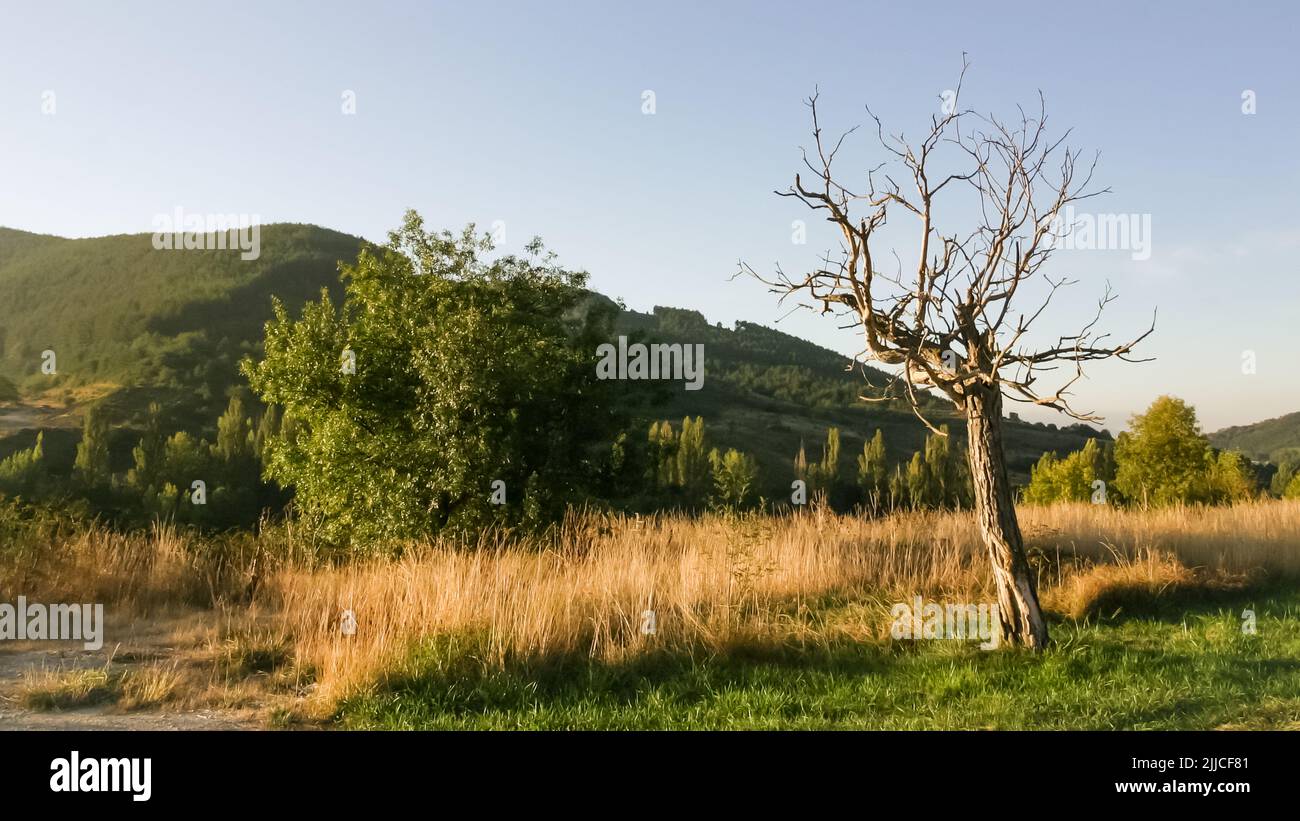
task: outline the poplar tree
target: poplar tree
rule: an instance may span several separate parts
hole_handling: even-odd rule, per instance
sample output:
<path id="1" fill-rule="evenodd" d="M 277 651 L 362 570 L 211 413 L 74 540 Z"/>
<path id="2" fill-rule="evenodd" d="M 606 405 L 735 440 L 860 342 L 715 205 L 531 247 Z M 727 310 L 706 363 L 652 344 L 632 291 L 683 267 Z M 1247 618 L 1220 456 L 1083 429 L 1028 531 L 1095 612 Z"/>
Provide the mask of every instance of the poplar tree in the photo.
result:
<path id="1" fill-rule="evenodd" d="M 863 452 L 858 458 L 858 485 L 862 492 L 865 505 L 872 510 L 878 510 L 886 504 L 888 489 L 888 469 L 883 434 L 880 429 L 876 429 L 874 436 L 868 441 L 864 443 Z"/>
<path id="2" fill-rule="evenodd" d="M 111 482 L 110 454 L 108 439 L 110 430 L 107 417 L 100 405 L 94 405 L 88 408 L 83 420 L 82 437 L 77 447 L 74 469 L 75 474 L 82 483 L 90 487 L 104 486 Z"/>

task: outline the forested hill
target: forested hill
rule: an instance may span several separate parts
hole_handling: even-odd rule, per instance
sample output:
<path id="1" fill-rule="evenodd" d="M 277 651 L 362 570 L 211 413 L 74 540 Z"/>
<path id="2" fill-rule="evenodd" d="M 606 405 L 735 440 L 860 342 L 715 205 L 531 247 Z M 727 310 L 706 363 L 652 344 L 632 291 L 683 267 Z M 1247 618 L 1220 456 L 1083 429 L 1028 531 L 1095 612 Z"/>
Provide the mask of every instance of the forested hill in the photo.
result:
<path id="1" fill-rule="evenodd" d="M 720 380 L 733 387 L 814 408 L 831 409 L 862 405 L 861 394 L 879 397 L 890 379 L 889 375 L 877 369 L 852 365 L 845 357 L 807 341 L 754 323 L 738 322 L 730 330 L 719 324 L 711 325 L 699 311 L 657 306 L 649 314 L 625 309 L 620 315 L 618 330 L 623 333 L 641 332 L 652 338 L 703 344 L 706 352 L 708 381 Z M 927 406 L 947 406 L 923 393 L 922 398 Z M 888 405 L 904 411 L 908 405 L 900 399 Z"/>
<path id="2" fill-rule="evenodd" d="M 650 314 L 623 310 L 618 323 L 619 333 L 640 333 L 648 340 L 704 344 L 706 364 L 704 390 L 672 389 L 659 415 L 676 420 L 687 414 L 704 416 L 711 441 L 753 453 L 769 477 L 785 477 L 801 444 L 811 459 L 819 458 L 828 427 L 835 426 L 841 430 L 841 471 L 851 475 L 863 442 L 882 429 L 890 459 L 903 462 L 923 447 L 927 431 L 903 398 L 866 402 L 863 395 L 879 398 L 891 377 L 880 370 L 851 363 L 848 358 L 799 338 L 754 323 L 737 322 L 732 329 L 709 323 L 698 311 L 656 306 Z M 1070 452 L 1081 448 L 1088 438 L 1110 435 L 1082 425 L 1043 425 L 1010 420 L 1007 425 L 1008 464 L 1015 482 L 1027 482 L 1030 467 L 1045 451 Z M 961 439 L 965 427 L 947 400 L 921 394 L 925 416 L 935 425 L 947 424 Z M 763 491 L 774 497 L 782 490 L 773 480 Z"/>
<path id="3" fill-rule="evenodd" d="M 260 258 L 244 261 L 236 250 L 155 251 L 150 233 L 83 239 L 63 239 L 0 228 L 0 373 L 32 393 L 54 383 L 66 390 L 98 383 L 124 387 L 149 387 L 165 394 L 173 391 L 197 401 L 196 413 L 220 412 L 225 402 L 224 391 L 236 377 L 237 360 L 260 342 L 264 322 L 271 317 L 271 294 L 294 306 L 317 296 L 323 286 L 340 293 L 337 261 L 356 258 L 361 239 L 311 225 L 280 224 L 262 227 Z M 56 353 L 57 381 L 41 374 L 42 354 L 48 350 Z"/>
<path id="4" fill-rule="evenodd" d="M 312 225 L 278 224 L 262 226 L 259 259 L 244 261 L 236 250 L 180 251 L 154 250 L 150 233 L 72 240 L 0 228 L 0 375 L 17 384 L 28 401 L 24 413 L 0 411 L 0 436 L 17 429 L 50 426 L 76 427 L 78 404 L 105 396 L 119 423 L 138 425 L 147 401 L 160 400 L 178 428 L 212 424 L 224 407 L 226 391 L 240 380 L 236 364 L 245 353 L 257 352 L 275 294 L 295 313 L 325 287 L 339 295 L 338 261 L 355 259 L 363 239 Z M 752 452 L 767 466 L 787 466 L 802 442 L 817 456 L 828 425 L 842 429 L 846 466 L 877 426 L 884 430 L 890 454 L 902 460 L 923 445 L 925 429 L 902 402 L 864 403 L 858 397 L 889 378 L 872 369 L 849 370 L 847 358 L 800 339 L 750 322 L 724 329 L 692 310 L 656 307 L 652 313 L 622 311 L 618 331 L 654 339 L 705 344 L 705 389 L 697 391 L 670 390 L 654 415 L 679 420 L 684 414 L 704 415 L 713 441 Z M 1043 450 L 1070 451 L 1082 446 L 1090 430 L 1014 423 L 1008 431 L 1011 469 L 1020 481 Z M 927 399 L 927 415 L 960 426 L 943 400 Z M 45 350 L 57 355 L 57 374 L 53 379 L 40 371 Z M 0 441 L 0 459 L 13 449 Z"/>
<path id="5" fill-rule="evenodd" d="M 1281 452 L 1289 450 L 1300 450 L 1300 411 L 1247 425 L 1230 427 L 1208 434 L 1211 443 L 1218 448 L 1239 451 L 1259 461 L 1278 461 Z"/>

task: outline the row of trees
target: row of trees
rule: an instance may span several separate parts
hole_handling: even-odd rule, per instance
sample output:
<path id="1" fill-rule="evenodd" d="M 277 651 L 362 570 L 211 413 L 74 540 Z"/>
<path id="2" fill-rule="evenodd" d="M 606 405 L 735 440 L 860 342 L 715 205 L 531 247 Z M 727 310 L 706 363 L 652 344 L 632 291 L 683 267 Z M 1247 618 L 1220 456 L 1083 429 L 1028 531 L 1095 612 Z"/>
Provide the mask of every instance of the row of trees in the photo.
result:
<path id="1" fill-rule="evenodd" d="M 1300 457 L 1281 464 L 1268 483 L 1254 464 L 1239 453 L 1214 449 L 1201 431 L 1193 407 L 1175 397 L 1161 397 L 1144 413 L 1136 416 L 1115 442 L 1090 438 L 1081 449 L 1063 457 L 1046 452 L 1032 470 L 1031 481 L 1020 493 L 1024 503 L 1045 504 L 1061 501 L 1149 505 L 1233 503 L 1267 493 L 1287 498 L 1300 498 Z M 860 507 L 870 514 L 899 509 L 968 509 L 974 502 L 965 446 L 945 425 L 925 439 L 924 448 L 902 462 L 890 463 L 882 431 L 877 429 L 856 458 L 856 475 L 849 475 L 842 464 L 840 429 L 829 428 L 819 458 L 812 460 L 802 444 L 793 461 L 793 478 L 804 481 L 808 499 L 821 499 L 837 509 Z M 758 464 L 749 456 L 730 449 L 724 454 L 706 448 L 703 418 L 686 418 L 678 431 L 667 421 L 652 424 L 649 437 L 653 454 L 649 475 L 657 490 L 694 508 L 709 502 L 743 506 L 755 501 L 752 491 L 759 483 Z"/>
<path id="2" fill-rule="evenodd" d="M 758 467 L 756 460 L 750 455 L 734 449 L 723 451 L 707 446 L 703 417 L 685 417 L 677 430 L 668 420 L 652 423 L 649 430 L 650 464 L 645 478 L 661 500 L 670 500 L 689 508 L 698 508 L 709 505 L 731 508 L 741 508 L 753 504 L 757 497 Z"/>
<path id="3" fill-rule="evenodd" d="M 161 408 L 151 404 L 140 438 L 131 452 L 131 467 L 125 473 L 112 471 L 107 417 L 95 408 L 86 415 L 71 477 L 55 477 L 41 433 L 33 446 L 0 461 L 0 492 L 32 498 L 76 495 L 96 503 L 98 511 L 138 520 L 161 516 L 188 523 L 213 526 L 248 526 L 267 510 L 280 510 L 290 497 L 261 475 L 274 444 L 299 440 L 293 424 L 283 425 L 276 407 L 250 415 L 245 397 L 235 394 L 217 424 L 213 444 L 182 430 L 166 436 Z M 1214 450 L 1200 431 L 1193 408 L 1181 400 L 1162 396 L 1114 442 L 1092 439 L 1081 449 L 1063 457 L 1047 452 L 1034 467 L 1021 499 L 1031 505 L 1067 501 L 1115 504 L 1229 503 L 1267 492 L 1256 469 L 1239 453 Z M 709 445 L 704 418 L 687 416 L 676 426 L 668 420 L 653 422 L 641 447 L 619 436 L 606 469 L 610 475 L 592 498 L 634 509 L 748 508 L 760 503 L 760 468 L 754 456 L 732 448 L 724 450 Z M 857 508 L 874 515 L 897 509 L 968 509 L 973 500 L 965 446 L 944 426 L 907 460 L 889 462 L 883 432 L 877 429 L 856 457 L 856 473 L 842 464 L 840 429 L 829 428 L 819 458 L 811 460 L 802 444 L 793 461 L 793 478 L 804 481 L 804 498 L 844 510 Z M 1300 462 L 1280 466 L 1270 486 L 1274 495 L 1300 499 Z M 487 485 L 481 495 L 491 501 Z"/>
<path id="4" fill-rule="evenodd" d="M 1202 433 L 1193 408 L 1178 398 L 1163 396 L 1130 421 L 1130 430 L 1121 433 L 1114 445 L 1091 440 L 1083 448 L 1062 458 L 1046 452 L 1034 468 L 1021 498 L 1030 503 L 1045 504 L 1060 501 L 1091 501 L 1095 503 L 1132 503 L 1157 506 L 1179 503 L 1222 504 L 1250 498 L 1266 491 L 1254 466 L 1238 452 L 1216 451 Z M 1275 495 L 1300 496 L 1300 482 L 1293 488 L 1273 482 Z"/>
<path id="5" fill-rule="evenodd" d="M 872 514 L 900 508 L 965 508 L 971 504 L 971 490 L 964 448 L 949 435 L 945 425 L 940 434 L 927 437 L 924 451 L 915 453 L 908 462 L 889 464 L 882 430 L 877 430 L 856 460 L 856 474 L 846 471 L 842 463 L 840 429 L 829 427 L 820 458 L 811 462 L 802 444 L 793 461 L 792 479 L 803 482 L 802 488 L 791 487 L 791 501 L 798 505 L 812 500 L 844 511 L 859 507 Z M 649 458 L 645 475 L 648 488 L 653 488 L 653 503 L 699 510 L 707 506 L 733 508 L 747 507 L 759 502 L 760 470 L 755 457 L 732 448 L 725 451 L 708 445 L 703 417 L 686 417 L 677 428 L 668 420 L 651 423 L 649 434 Z"/>
<path id="6" fill-rule="evenodd" d="M 1287 498 L 1300 498 L 1300 448 L 1283 448 L 1271 455 L 1273 462 L 1276 466 L 1276 470 L 1270 480 L 1269 488 L 1272 495 Z"/>
<path id="7" fill-rule="evenodd" d="M 883 432 L 877 429 L 856 460 L 857 471 L 854 477 L 843 476 L 840 463 L 840 433 L 838 428 L 829 428 L 820 460 L 810 463 L 802 445 L 794 460 L 794 475 L 805 482 L 810 495 L 822 498 L 838 510 L 858 506 L 871 513 L 904 508 L 961 509 L 971 505 L 971 489 L 965 449 L 952 437 L 946 425 L 927 437 L 923 451 L 914 452 L 911 459 L 891 466 L 888 461 Z"/>
<path id="8" fill-rule="evenodd" d="M 1031 481 L 1021 492 L 1022 501 L 1035 505 L 1061 501 L 1146 505 L 1230 503 L 1256 497 L 1271 488 L 1273 495 L 1300 499 L 1300 458 L 1281 466 L 1268 484 L 1254 465 L 1238 452 L 1215 450 L 1201 432 L 1193 407 L 1175 397 L 1159 397 L 1145 413 L 1135 416 L 1116 442 L 1090 438 L 1081 449 L 1063 457 L 1046 452 L 1032 470 Z M 889 463 L 883 433 L 877 429 L 856 459 L 857 475 L 849 475 L 842 464 L 840 429 L 830 427 L 819 458 L 812 460 L 802 444 L 793 461 L 793 478 L 804 481 L 808 500 L 819 499 L 842 511 L 859 506 L 869 514 L 898 509 L 967 509 L 974 501 L 965 446 L 944 426 L 926 438 L 924 448 L 902 462 Z M 653 456 L 648 476 L 661 497 L 695 509 L 709 503 L 742 506 L 753 503 L 759 480 L 757 463 L 749 456 L 732 449 L 723 454 L 706 446 L 703 418 L 686 418 L 678 430 L 668 421 L 651 424 L 649 439 Z"/>
<path id="9" fill-rule="evenodd" d="M 245 410 L 245 400 L 236 393 L 217 422 L 215 443 L 183 431 L 166 435 L 162 409 L 155 403 L 150 405 L 141 437 L 131 452 L 131 468 L 114 472 L 107 413 L 93 406 L 85 416 L 71 475 L 61 474 L 47 454 L 43 432 L 31 448 L 18 451 L 0 463 L 0 492 L 29 499 L 88 502 L 91 512 L 138 524 L 159 516 L 190 524 L 219 527 L 249 526 L 255 523 L 264 510 L 282 508 L 289 498 L 275 486 L 262 480 L 262 459 L 271 440 L 282 432 L 279 417 L 273 407 L 254 420 Z"/>

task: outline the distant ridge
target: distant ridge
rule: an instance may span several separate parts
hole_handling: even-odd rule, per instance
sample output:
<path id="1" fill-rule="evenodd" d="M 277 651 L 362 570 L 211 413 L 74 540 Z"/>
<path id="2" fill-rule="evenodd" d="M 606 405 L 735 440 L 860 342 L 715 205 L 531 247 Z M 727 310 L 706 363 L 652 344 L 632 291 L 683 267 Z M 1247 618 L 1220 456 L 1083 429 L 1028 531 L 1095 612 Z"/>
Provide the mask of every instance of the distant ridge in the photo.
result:
<path id="1" fill-rule="evenodd" d="M 1288 448 L 1300 448 L 1300 411 L 1247 425 L 1227 427 L 1209 434 L 1208 438 L 1215 447 L 1239 451 L 1259 461 L 1265 461 L 1280 450 Z"/>

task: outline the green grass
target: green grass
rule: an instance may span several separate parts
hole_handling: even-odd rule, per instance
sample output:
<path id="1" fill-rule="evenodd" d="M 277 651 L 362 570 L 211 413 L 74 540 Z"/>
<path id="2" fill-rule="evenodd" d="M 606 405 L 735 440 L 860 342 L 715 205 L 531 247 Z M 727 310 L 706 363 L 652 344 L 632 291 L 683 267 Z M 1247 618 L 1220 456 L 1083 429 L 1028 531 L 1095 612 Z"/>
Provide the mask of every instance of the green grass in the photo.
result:
<path id="1" fill-rule="evenodd" d="M 512 663 L 499 670 L 479 661 L 482 642 L 474 636 L 445 636 L 416 648 L 402 666 L 369 691 L 341 702 L 337 719 L 343 727 L 398 729 L 1136 729 L 1300 728 L 1300 590 L 1242 597 L 1178 614 L 1088 624 L 1062 620 L 1053 625 L 1054 646 L 1040 656 L 1018 651 L 987 652 L 955 642 L 877 644 L 846 642 L 810 647 L 740 647 L 724 655 L 658 653 L 618 666 L 571 658 Z M 1257 612 L 1257 635 L 1243 634 L 1240 615 L 1246 606 Z"/>

